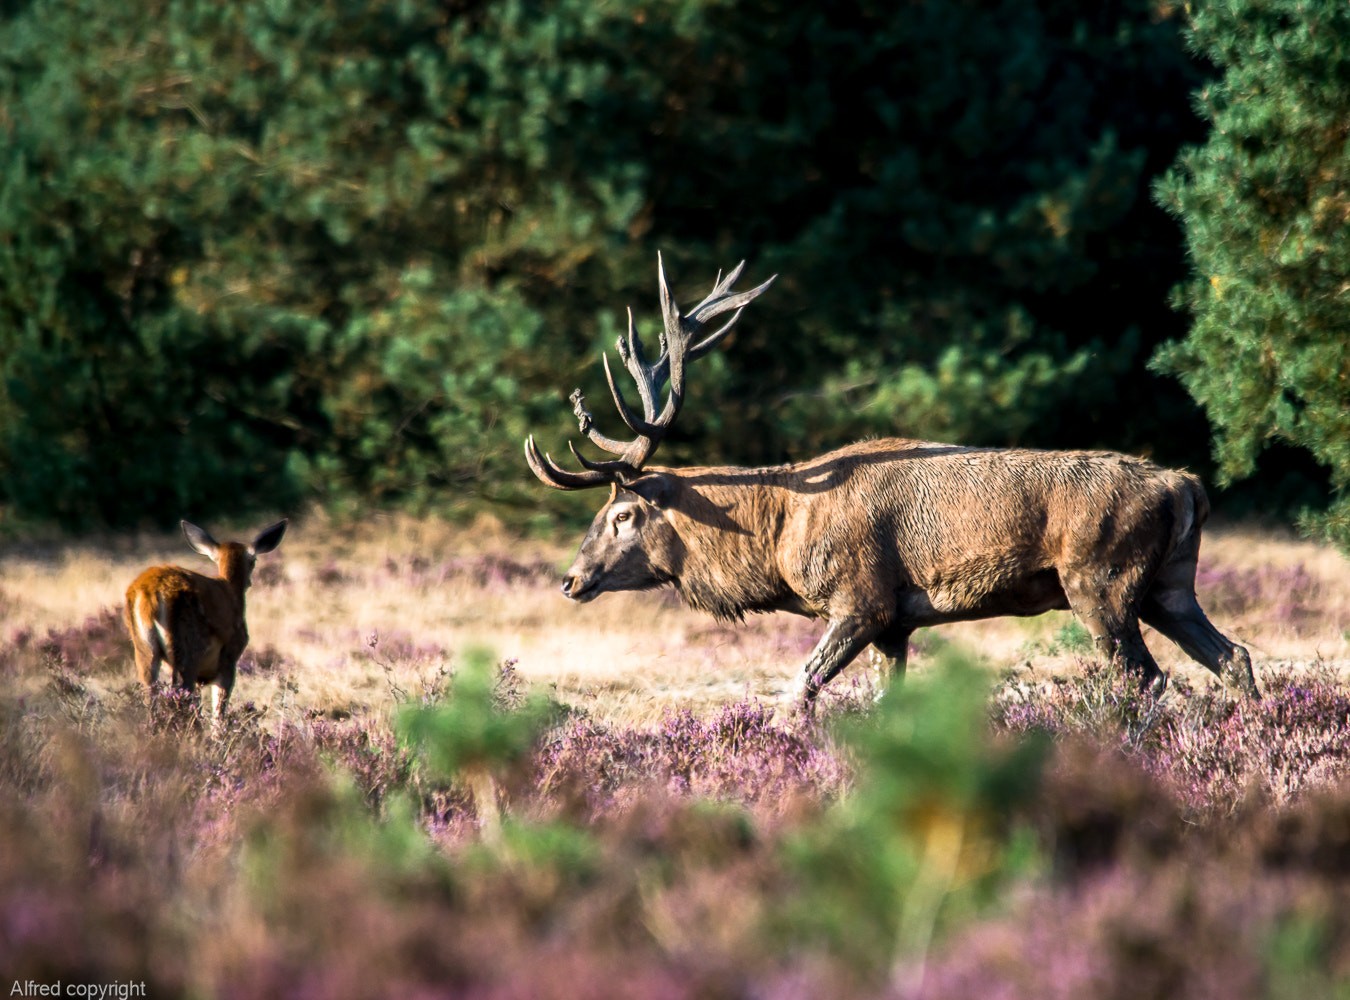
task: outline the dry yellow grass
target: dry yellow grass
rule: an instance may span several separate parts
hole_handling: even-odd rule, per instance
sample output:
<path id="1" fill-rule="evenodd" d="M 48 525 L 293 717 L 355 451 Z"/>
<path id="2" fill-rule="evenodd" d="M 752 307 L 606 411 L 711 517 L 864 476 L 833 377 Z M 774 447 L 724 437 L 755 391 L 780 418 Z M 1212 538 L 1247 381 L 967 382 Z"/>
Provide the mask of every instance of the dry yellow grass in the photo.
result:
<path id="1" fill-rule="evenodd" d="M 342 527 L 315 516 L 294 525 L 277 553 L 262 558 L 249 602 L 250 653 L 273 666 L 241 676 L 234 696 L 282 715 L 311 711 L 335 714 L 385 711 L 393 704 L 395 686 L 414 693 L 443 666 L 453 669 L 459 651 L 473 645 L 490 647 L 500 659 L 514 659 L 521 674 L 598 717 L 625 724 L 651 722 L 666 708 L 700 709 L 746 695 L 784 702 L 821 625 L 788 615 L 754 616 L 742 625 L 723 625 L 680 606 L 669 592 L 606 595 L 587 606 L 572 605 L 557 592 L 557 579 L 572 555 L 575 539 L 552 543 L 515 539 L 487 520 L 466 529 L 435 521 L 388 516 Z M 1218 628 L 1250 648 L 1258 673 L 1304 667 L 1320 659 L 1343 672 L 1350 663 L 1350 578 L 1345 560 L 1326 546 L 1238 526 L 1210 529 L 1204 546 L 1200 598 Z M 6 620 L 2 643 L 18 629 L 64 629 L 121 602 L 127 585 L 143 567 L 166 561 L 205 571 L 210 567 L 174 535 L 120 539 L 108 545 L 72 544 L 39 556 L 15 550 L 0 556 L 0 604 Z M 947 639 L 977 651 L 992 667 L 1039 672 L 1071 669 L 1052 637 L 1072 619 L 1065 612 L 1032 619 L 1003 619 L 949 626 L 918 633 L 911 668 L 920 671 L 937 641 Z M 1165 639 L 1146 630 L 1146 639 L 1162 667 L 1200 687 L 1212 678 Z M 132 685 L 134 673 L 129 661 L 123 679 L 102 679 L 105 687 Z M 866 668 L 856 664 L 835 685 Z"/>

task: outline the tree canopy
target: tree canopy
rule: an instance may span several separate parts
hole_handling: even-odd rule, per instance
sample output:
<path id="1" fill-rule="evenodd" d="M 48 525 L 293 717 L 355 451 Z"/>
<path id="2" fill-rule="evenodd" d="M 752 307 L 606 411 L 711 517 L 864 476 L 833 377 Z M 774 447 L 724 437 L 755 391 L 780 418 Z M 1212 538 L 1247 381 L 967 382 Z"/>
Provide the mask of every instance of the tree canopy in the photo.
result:
<path id="1" fill-rule="evenodd" d="M 1205 461 L 1205 424 L 1176 383 L 1143 370 L 1153 346 L 1183 331 L 1165 296 L 1185 272 L 1176 226 L 1147 198 L 1150 179 L 1203 132 L 1187 97 L 1203 78 L 1166 6 L 1122 0 L 1088 6 L 1067 0 L 801 5 L 762 0 L 448 1 L 155 0 L 140 5 L 34 0 L 0 7 L 0 501 L 27 517 L 112 526 L 291 506 L 307 498 L 450 509 L 489 505 L 519 521 L 576 501 L 541 493 L 520 455 L 528 431 L 556 453 L 575 428 L 566 399 L 573 386 L 604 393 L 598 360 L 632 304 L 643 331 L 655 328 L 655 251 L 662 249 L 681 302 L 703 294 L 718 270 L 748 258 L 747 279 L 782 276 L 746 313 L 731 343 L 695 369 L 690 400 L 661 460 L 767 462 L 803 457 L 864 434 L 904 434 L 975 443 L 1120 447 L 1179 463 Z"/>

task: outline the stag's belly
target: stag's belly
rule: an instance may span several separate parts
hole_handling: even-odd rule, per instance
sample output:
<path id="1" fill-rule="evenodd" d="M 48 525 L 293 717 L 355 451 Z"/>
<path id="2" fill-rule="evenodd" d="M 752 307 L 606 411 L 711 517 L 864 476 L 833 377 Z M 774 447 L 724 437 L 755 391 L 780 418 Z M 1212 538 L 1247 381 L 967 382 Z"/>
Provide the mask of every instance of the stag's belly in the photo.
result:
<path id="1" fill-rule="evenodd" d="M 1033 616 L 1051 610 L 1068 610 L 1070 606 L 1055 569 L 1046 569 L 1011 579 L 983 582 L 960 578 L 904 588 L 898 595 L 897 608 L 899 616 L 916 627 L 951 622 L 1006 616 Z"/>

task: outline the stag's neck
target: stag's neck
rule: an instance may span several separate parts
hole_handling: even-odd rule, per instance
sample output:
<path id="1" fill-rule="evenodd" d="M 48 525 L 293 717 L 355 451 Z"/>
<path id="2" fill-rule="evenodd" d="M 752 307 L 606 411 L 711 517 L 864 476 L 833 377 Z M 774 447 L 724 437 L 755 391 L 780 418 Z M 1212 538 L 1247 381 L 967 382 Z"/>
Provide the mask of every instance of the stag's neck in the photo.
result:
<path id="1" fill-rule="evenodd" d="M 680 490 L 668 514 L 683 543 L 684 555 L 674 581 L 684 601 L 692 607 L 724 620 L 740 620 L 746 613 L 794 609 L 796 599 L 778 569 L 777 549 L 786 510 L 783 490 L 776 488 L 769 470 L 707 469 L 683 471 Z"/>

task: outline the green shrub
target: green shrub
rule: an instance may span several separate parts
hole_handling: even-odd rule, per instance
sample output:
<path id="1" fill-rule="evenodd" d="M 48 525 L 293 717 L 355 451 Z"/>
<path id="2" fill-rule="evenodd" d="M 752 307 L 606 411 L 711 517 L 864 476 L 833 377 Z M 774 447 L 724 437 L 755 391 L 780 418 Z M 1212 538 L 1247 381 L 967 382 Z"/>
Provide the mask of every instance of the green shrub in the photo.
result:
<path id="1" fill-rule="evenodd" d="M 987 722 L 988 681 L 983 673 L 959 653 L 945 652 L 934 675 L 890 687 L 873 716 L 844 725 L 842 735 L 860 767 L 856 790 L 818 828 L 799 835 L 789 848 L 804 889 L 790 911 L 789 934 L 846 958 L 846 964 L 875 973 L 887 971 L 886 962 L 902 980 L 920 973 L 937 927 L 988 902 L 997 886 L 1032 861 L 1031 839 L 1009 825 L 1010 812 L 1034 795 L 1046 744 L 1034 736 L 1014 742 L 993 740 Z"/>

